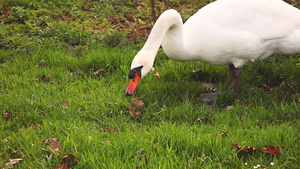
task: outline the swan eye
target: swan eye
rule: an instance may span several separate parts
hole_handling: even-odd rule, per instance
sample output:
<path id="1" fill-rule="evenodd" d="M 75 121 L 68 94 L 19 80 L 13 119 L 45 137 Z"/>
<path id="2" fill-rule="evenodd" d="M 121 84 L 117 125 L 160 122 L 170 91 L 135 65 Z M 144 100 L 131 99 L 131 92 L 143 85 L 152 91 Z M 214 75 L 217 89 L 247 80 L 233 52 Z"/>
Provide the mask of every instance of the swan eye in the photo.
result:
<path id="1" fill-rule="evenodd" d="M 141 78 L 141 69 L 143 68 L 143 64 L 142 66 L 137 67 L 130 70 L 128 75 L 129 79 L 131 79 L 135 78 L 135 73 L 137 73 Z"/>

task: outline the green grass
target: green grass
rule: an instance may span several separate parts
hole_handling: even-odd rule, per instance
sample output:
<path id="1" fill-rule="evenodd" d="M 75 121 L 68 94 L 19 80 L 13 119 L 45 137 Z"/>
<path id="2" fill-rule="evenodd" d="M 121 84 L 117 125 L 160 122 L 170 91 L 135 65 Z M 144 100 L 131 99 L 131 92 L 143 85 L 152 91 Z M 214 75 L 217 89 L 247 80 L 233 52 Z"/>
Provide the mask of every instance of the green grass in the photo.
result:
<path id="1" fill-rule="evenodd" d="M 82 159 L 76 164 L 68 164 L 69 168 L 228 168 L 252 168 L 258 164 L 268 168 L 299 168 L 300 164 L 300 116 L 299 112 L 300 92 L 300 62 L 299 55 L 285 56 L 273 56 L 263 62 L 247 63 L 242 69 L 238 90 L 234 92 L 229 89 L 231 81 L 226 79 L 227 66 L 214 66 L 200 62 L 183 63 L 169 60 L 162 50 L 159 50 L 154 66 L 160 75 L 159 79 L 151 71 L 140 83 L 135 93 L 131 96 L 126 96 L 125 91 L 129 81 L 128 77 L 131 61 L 143 44 L 145 37 L 140 37 L 139 31 L 143 32 L 148 29 L 137 30 L 138 27 L 151 25 L 151 11 L 148 1 L 81 1 L 73 0 L 55 1 L 6 0 L 0 3 L 0 111 L 6 112 L 15 117 L 6 121 L 4 114 L 0 118 L 0 168 L 5 166 L 9 159 L 24 158 L 22 162 L 15 165 L 15 168 L 53 168 L 59 165 L 65 155 L 72 153 Z M 185 20 L 199 8 L 211 1 L 198 1 L 192 2 L 171 0 L 168 7 L 178 9 Z M 231 143 L 247 146 L 252 146 L 257 149 L 264 147 L 281 146 L 281 156 L 273 157 L 260 151 L 252 155 L 240 153 Z M 217 99 L 209 104 L 203 102 L 202 94 L 208 91 L 199 84 L 208 82 L 217 84 L 220 93 Z M 140 98 L 143 102 L 142 117 L 131 117 L 129 106 L 134 98 Z M 59 154 L 52 154 L 43 142 L 54 136 L 62 146 Z M 40 79 L 43 75 L 50 76 L 49 82 Z M 22 147 L 21 151 L 13 156 L 9 154 Z M 134 37 L 129 43 L 124 37 Z M 159 6 L 164 10 L 164 4 L 159 1 Z M 222 131 L 228 131 L 227 136 L 222 136 Z M 224 110 L 228 106 L 235 106 L 230 110 Z M 67 110 L 62 101 L 67 101 Z M 139 25 L 142 20 L 147 25 Z M 98 74 L 94 74 L 98 70 L 103 70 Z M 201 70 L 194 73 L 195 69 Z"/>
<path id="2" fill-rule="evenodd" d="M 132 97 L 125 96 L 125 90 L 128 83 L 127 75 L 131 61 L 136 51 L 129 47 L 118 49 L 102 48 L 96 45 L 78 54 L 73 49 L 67 50 L 53 47 L 43 48 L 38 48 L 28 53 L 21 52 L 1 51 L 0 107 L 16 117 L 5 122 L 4 115 L 1 119 L 1 151 L 0 166 L 4 166 L 10 158 L 9 154 L 23 146 L 23 150 L 12 158 L 24 158 L 23 162 L 15 166 L 19 168 L 53 168 L 58 165 L 64 155 L 71 153 L 82 159 L 74 168 L 133 168 L 138 167 L 147 168 L 251 168 L 255 165 L 259 164 L 269 168 L 298 168 L 300 159 L 299 136 L 299 65 L 298 56 L 281 57 L 275 56 L 264 62 L 250 63 L 243 68 L 240 83 L 240 89 L 235 92 L 229 90 L 229 82 L 225 79 L 227 67 L 213 66 L 199 62 L 184 63 L 168 60 L 161 50 L 154 65 L 162 78 L 157 79 L 152 72 L 141 81 L 136 92 Z M 257 148 L 273 146 L 281 146 L 281 157 L 272 157 L 262 152 L 251 155 L 237 153 L 236 148 L 230 144 L 234 142 Z M 213 82 L 219 84 L 220 96 L 210 105 L 202 102 L 201 94 L 206 91 L 200 86 L 200 82 Z M 142 111 L 143 118 L 130 116 L 128 105 L 132 103 L 132 98 L 141 98 L 145 104 Z M 59 155 L 51 155 L 42 141 L 55 136 L 61 144 L 62 149 Z M 40 78 L 43 74 L 51 77 L 49 82 L 43 82 Z M 231 104 L 236 108 L 227 111 L 223 109 Z M 116 130 L 112 132 L 103 131 L 107 127 L 111 127 Z M 101 68 L 105 68 L 98 76 L 93 73 Z M 68 109 L 63 108 L 63 100 L 67 101 Z M 192 73 L 197 68 L 201 69 L 201 73 Z M 227 137 L 222 136 L 222 131 L 228 131 Z M 273 91 L 265 91 L 268 85 Z M 270 166 L 270 162 L 275 162 L 274 166 Z M 8 141 L 2 141 L 8 137 Z"/>

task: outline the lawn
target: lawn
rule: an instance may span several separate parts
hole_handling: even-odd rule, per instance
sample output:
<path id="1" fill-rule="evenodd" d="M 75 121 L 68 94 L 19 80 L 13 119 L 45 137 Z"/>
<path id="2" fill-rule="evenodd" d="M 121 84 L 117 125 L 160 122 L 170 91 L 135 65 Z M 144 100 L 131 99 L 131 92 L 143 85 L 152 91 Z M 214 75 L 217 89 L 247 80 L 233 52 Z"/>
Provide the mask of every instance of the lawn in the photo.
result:
<path id="1" fill-rule="evenodd" d="M 155 70 L 142 80 L 133 96 L 126 96 L 125 91 L 129 81 L 128 77 L 131 61 L 143 44 L 144 37 L 133 38 L 129 31 L 134 28 L 126 28 L 125 32 L 118 32 L 124 28 L 120 24 L 116 32 L 108 19 L 93 20 L 83 24 L 69 16 L 63 21 L 59 8 L 52 8 L 51 14 L 54 19 L 43 18 L 47 26 L 33 26 L 38 20 L 40 14 L 35 14 L 36 21 L 22 23 L 10 17 L 9 21 L 2 18 L 1 28 L 4 30 L 0 35 L 7 38 L 0 43 L 0 108 L 3 114 L 0 120 L 0 168 L 7 166 L 9 159 L 23 159 L 20 163 L 15 164 L 13 168 L 53 168 L 65 165 L 69 168 L 256 168 L 299 168 L 300 164 L 300 95 L 300 62 L 299 55 L 283 56 L 276 55 L 262 62 L 247 63 L 242 70 L 239 87 L 235 92 L 230 90 L 230 80 L 226 80 L 227 66 L 214 66 L 201 62 L 178 62 L 169 60 L 162 50 L 158 52 L 154 65 Z M 93 16 L 97 11 L 89 6 L 77 10 L 70 6 L 82 18 Z M 210 94 L 217 90 L 219 94 L 216 99 L 208 103 L 203 100 L 203 94 Z M 259 149 L 280 146 L 280 153 L 271 155 Z M 25 13 L 46 12 L 46 6 L 41 10 L 30 9 L 25 2 Z M 116 12 L 127 13 L 132 6 L 125 6 Z M 143 14 L 135 22 L 142 25 Z M 109 3 L 105 1 L 99 7 L 107 8 Z M 216 84 L 218 88 L 206 87 L 210 84 Z M 7 0 L 8 8 L 12 10 L 11 3 Z M 232 143 L 244 146 L 238 149 Z M 133 26 L 128 19 L 128 27 Z M 119 17 L 113 20 L 122 22 Z M 26 34 L 28 39 L 20 38 Z M 34 1 L 32 6 L 40 4 Z M 96 29 L 102 29 L 98 32 L 92 32 Z M 28 26 L 29 30 L 21 29 Z M 147 4 L 143 1 L 145 9 Z M 187 14 L 192 11 L 185 10 Z"/>

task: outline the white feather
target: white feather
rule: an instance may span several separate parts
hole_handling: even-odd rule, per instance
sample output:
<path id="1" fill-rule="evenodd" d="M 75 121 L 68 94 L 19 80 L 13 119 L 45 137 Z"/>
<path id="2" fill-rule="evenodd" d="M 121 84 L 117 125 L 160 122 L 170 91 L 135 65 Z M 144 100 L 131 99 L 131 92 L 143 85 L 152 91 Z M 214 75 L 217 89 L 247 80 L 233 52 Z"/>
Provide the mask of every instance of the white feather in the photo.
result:
<path id="1" fill-rule="evenodd" d="M 134 59 L 132 63 L 131 68 L 137 67 L 143 64 L 142 78 L 151 70 L 157 51 L 161 45 L 164 51 L 169 58 L 180 61 L 203 61 L 215 65 L 226 65 L 233 64 L 235 68 L 241 68 L 246 62 L 266 59 L 268 57 L 273 54 L 291 54 L 300 53 L 300 10 L 280 0 L 218 0 L 204 7 L 191 17 L 183 24 L 180 14 L 174 10 L 167 10 L 159 17 L 152 30 L 144 46 Z"/>

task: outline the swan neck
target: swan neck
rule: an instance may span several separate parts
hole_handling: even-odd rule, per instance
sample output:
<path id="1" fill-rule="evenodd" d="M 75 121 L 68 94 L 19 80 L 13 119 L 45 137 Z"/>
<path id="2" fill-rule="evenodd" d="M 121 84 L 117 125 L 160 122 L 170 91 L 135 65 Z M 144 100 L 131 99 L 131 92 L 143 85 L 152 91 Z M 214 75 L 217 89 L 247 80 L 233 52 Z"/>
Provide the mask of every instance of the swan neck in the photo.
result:
<path id="1" fill-rule="evenodd" d="M 172 33 L 177 30 L 178 31 L 181 33 L 182 33 L 182 25 L 183 25 L 181 17 L 179 13 L 175 10 L 168 10 L 161 14 L 161 15 L 157 20 L 153 27 L 153 28 L 145 44 L 142 49 L 152 53 L 152 52 L 156 54 L 159 48 L 166 39 L 164 38 L 167 38 L 166 35 L 168 31 L 172 30 Z"/>

